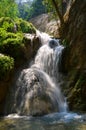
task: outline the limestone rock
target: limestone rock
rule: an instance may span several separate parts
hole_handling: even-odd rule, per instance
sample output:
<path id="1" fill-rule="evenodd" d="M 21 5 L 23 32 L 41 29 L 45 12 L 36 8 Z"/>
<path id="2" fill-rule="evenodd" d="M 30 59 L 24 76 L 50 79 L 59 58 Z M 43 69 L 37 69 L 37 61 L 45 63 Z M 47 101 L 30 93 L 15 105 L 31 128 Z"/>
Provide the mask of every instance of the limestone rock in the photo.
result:
<path id="1" fill-rule="evenodd" d="M 6 106 L 6 114 L 13 113 L 17 113 L 21 115 L 28 115 L 39 116 L 53 112 L 59 111 L 58 110 L 58 108 L 57 97 L 53 95 L 55 95 L 56 90 L 52 84 L 51 84 L 46 80 L 47 76 L 45 75 L 43 71 L 39 70 L 39 68 L 31 67 L 33 68 L 23 70 L 23 71 L 20 76 L 18 80 L 16 85 L 12 89 L 10 93 L 9 92 L 8 101 L 9 101 Z M 10 98 L 11 96 L 11 100 Z"/>
<path id="2" fill-rule="evenodd" d="M 70 105 L 70 109 L 73 110 L 73 109 L 78 110 L 82 110 L 86 111 L 86 102 L 85 102 L 86 95 L 85 91 L 86 93 L 86 0 L 83 0 L 83 2 L 80 0 L 75 0 L 70 9 L 68 17 L 65 22 L 64 30 L 62 36 L 63 34 L 63 38 L 67 41 L 67 46 L 63 55 L 64 70 L 68 73 L 68 75 L 67 79 L 68 83 L 66 83 L 65 88 L 66 94 L 68 97 L 68 101 Z M 83 98 L 84 96 L 85 98 Z"/>
<path id="3" fill-rule="evenodd" d="M 40 15 L 36 17 L 31 19 L 30 22 L 32 22 L 35 27 L 42 32 L 45 32 L 52 36 L 57 37 L 55 38 L 60 38 L 59 31 L 59 21 L 54 19 L 52 19 L 52 14 L 44 14 Z"/>

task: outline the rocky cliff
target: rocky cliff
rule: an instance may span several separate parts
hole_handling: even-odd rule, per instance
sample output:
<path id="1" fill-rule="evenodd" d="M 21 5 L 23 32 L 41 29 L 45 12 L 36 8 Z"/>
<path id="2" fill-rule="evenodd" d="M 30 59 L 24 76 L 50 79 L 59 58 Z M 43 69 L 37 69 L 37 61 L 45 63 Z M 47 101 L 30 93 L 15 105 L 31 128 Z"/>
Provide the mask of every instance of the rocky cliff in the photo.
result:
<path id="1" fill-rule="evenodd" d="M 41 15 L 40 15 L 36 17 L 31 19 L 30 22 L 32 22 L 35 27 L 39 30 L 43 32 L 45 32 L 57 38 L 59 38 L 60 37 L 59 32 L 59 21 L 54 19 L 53 17 L 52 19 L 52 14 L 43 14 Z"/>
<path id="2" fill-rule="evenodd" d="M 64 64 L 64 69 L 68 74 L 67 83 L 65 88 L 66 88 L 65 92 L 68 98 L 69 104 L 71 109 L 80 110 L 85 110 L 86 112 L 86 101 L 85 103 L 86 95 L 86 0 L 80 1 L 82 0 L 75 0 L 72 5 L 70 9 L 69 14 L 67 13 L 64 18 L 65 18 L 65 25 L 63 31 L 62 36 L 65 42 L 66 46 L 66 48 L 64 52 L 64 56 L 63 60 Z"/>

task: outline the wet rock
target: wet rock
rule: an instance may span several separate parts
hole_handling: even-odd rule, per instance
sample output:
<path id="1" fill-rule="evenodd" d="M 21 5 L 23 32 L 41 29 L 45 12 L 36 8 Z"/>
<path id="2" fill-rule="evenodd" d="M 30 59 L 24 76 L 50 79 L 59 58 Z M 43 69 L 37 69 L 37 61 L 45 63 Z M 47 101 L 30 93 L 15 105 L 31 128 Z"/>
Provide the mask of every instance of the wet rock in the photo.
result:
<path id="1" fill-rule="evenodd" d="M 14 68 L 14 63 L 13 58 L 12 58 L 8 56 L 6 56 L 2 54 L 0 54 L 0 115 L 3 114 L 4 104 L 5 106 L 5 100 L 9 86 L 11 85 L 13 72 Z"/>
<path id="2" fill-rule="evenodd" d="M 53 17 L 52 14 L 44 14 L 40 15 L 36 17 L 31 19 L 30 22 L 32 22 L 35 27 L 42 32 L 45 32 L 52 36 L 54 36 L 54 38 L 60 38 L 59 31 L 59 21 L 52 18 Z"/>
<path id="3" fill-rule="evenodd" d="M 34 57 L 37 52 L 37 51 L 41 45 L 41 44 L 40 40 L 38 36 L 35 35 L 37 34 L 25 34 L 24 37 L 23 42 L 24 40 L 24 45 L 25 45 L 23 49 L 25 59 L 27 59 L 27 60 L 32 58 L 33 57 Z"/>
<path id="4" fill-rule="evenodd" d="M 16 84 L 13 89 L 10 93 L 8 97 L 8 101 L 9 101 L 6 106 L 6 114 L 13 113 L 17 113 L 21 115 L 28 115 L 39 116 L 53 112 L 59 111 L 58 110 L 58 108 L 57 97 L 55 96 L 56 88 L 53 88 L 56 86 L 51 86 L 53 85 L 49 82 L 48 82 L 47 78 L 49 78 L 45 73 L 38 68 L 33 67 L 29 69 L 25 69 L 22 73 Z M 10 98 L 11 96 L 11 100 Z"/>
<path id="5" fill-rule="evenodd" d="M 67 45 L 64 54 L 63 59 L 63 63 L 64 71 L 68 73 L 67 81 L 68 81 L 65 86 L 66 95 L 68 96 L 68 100 L 70 107 L 71 110 L 77 109 L 76 110 L 86 111 L 85 99 L 82 97 L 85 97 L 86 98 L 86 79 L 86 60 L 86 1 L 84 0 L 83 1 L 83 2 L 80 0 L 75 0 L 72 5 L 69 12 L 68 16 L 65 22 L 65 25 L 63 35 L 65 41 L 67 41 Z"/>

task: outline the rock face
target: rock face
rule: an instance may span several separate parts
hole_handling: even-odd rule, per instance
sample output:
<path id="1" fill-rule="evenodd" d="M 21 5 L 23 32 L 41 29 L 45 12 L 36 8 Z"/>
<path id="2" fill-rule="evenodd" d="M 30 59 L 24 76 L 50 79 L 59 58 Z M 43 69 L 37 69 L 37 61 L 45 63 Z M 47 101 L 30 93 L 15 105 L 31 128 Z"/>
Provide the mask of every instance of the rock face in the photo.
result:
<path id="1" fill-rule="evenodd" d="M 4 106 L 4 102 L 6 95 L 7 92 L 10 84 L 11 84 L 12 79 L 12 75 L 14 71 L 13 72 L 14 68 L 14 61 L 12 57 L 6 56 L 2 54 L 0 54 L 0 114 L 2 114 L 3 106 Z"/>
<path id="2" fill-rule="evenodd" d="M 65 24 L 64 30 L 66 30 L 63 33 L 64 38 L 67 43 L 67 48 L 65 49 L 64 56 L 64 67 L 66 72 L 68 72 L 68 76 L 67 80 L 69 81 L 67 85 L 66 83 L 66 88 L 70 89 L 67 91 L 66 89 L 66 94 L 67 94 L 70 106 L 71 109 L 84 110 L 86 111 L 86 101 L 85 103 L 86 95 L 86 0 L 80 1 L 82 0 L 75 0 L 70 9 L 69 16 L 68 14 L 68 19 L 66 19 Z"/>
<path id="3" fill-rule="evenodd" d="M 8 90 L 9 87 L 12 81 L 11 79 L 11 78 L 4 81 L 0 81 L 0 115 L 3 115 L 3 111 L 5 103 L 5 98 L 7 94 Z"/>
<path id="4" fill-rule="evenodd" d="M 54 19 L 52 19 L 52 15 L 45 14 L 41 14 L 43 15 L 40 15 L 30 20 L 30 22 L 32 22 L 35 27 L 39 30 L 43 32 L 45 32 L 57 38 L 61 37 L 60 36 L 59 33 L 58 29 L 59 31 L 59 23 L 57 23 L 58 19 L 57 21 Z"/>
<path id="5" fill-rule="evenodd" d="M 28 60 L 34 57 L 34 56 L 41 45 L 41 44 L 40 40 L 38 36 L 35 35 L 37 34 L 25 34 L 23 41 L 24 41 L 24 48 L 23 49 L 24 57 L 27 61 Z"/>
<path id="6" fill-rule="evenodd" d="M 85 63 L 86 59 L 86 35 L 85 37 L 86 31 L 86 7 L 85 9 L 86 5 L 86 1 L 85 0 L 82 2 L 79 0 L 78 1 L 76 0 L 73 4 L 70 10 L 69 17 L 67 23 L 68 25 L 67 30 L 66 39 L 69 43 L 70 49 L 68 53 L 69 55 L 67 56 L 68 62 L 67 61 L 68 65 L 66 63 L 66 68 L 69 69 L 67 68 L 71 69 L 70 68 L 82 69 L 86 69 L 86 61 Z"/>

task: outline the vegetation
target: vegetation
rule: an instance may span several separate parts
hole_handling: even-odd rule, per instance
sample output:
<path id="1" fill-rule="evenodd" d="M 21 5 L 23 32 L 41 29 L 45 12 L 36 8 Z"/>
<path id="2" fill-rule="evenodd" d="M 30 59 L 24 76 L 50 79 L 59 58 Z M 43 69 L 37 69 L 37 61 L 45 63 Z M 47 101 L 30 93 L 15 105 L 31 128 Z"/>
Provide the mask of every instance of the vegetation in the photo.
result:
<path id="1" fill-rule="evenodd" d="M 36 31 L 35 27 L 32 25 L 33 24 L 21 19 L 18 19 L 15 21 L 17 26 L 18 31 L 20 31 L 24 33 L 35 33 Z"/>
<path id="2" fill-rule="evenodd" d="M 69 45 L 67 40 L 65 39 L 62 40 L 62 45 L 66 47 L 66 49 Z"/>
<path id="3" fill-rule="evenodd" d="M 50 11 L 56 14 L 58 14 L 59 17 L 62 22 L 63 20 L 62 16 L 60 12 L 62 12 L 62 6 L 63 8 L 62 4 L 63 0 L 36 0 L 30 1 L 32 0 L 27 0 L 27 2 L 23 2 L 23 4 L 20 0 L 17 4 L 15 1 L 16 0 L 1 0 L 0 3 L 0 10 L 1 14 L 0 12 L 0 17 L 9 17 L 15 19 L 17 17 L 19 17 L 27 20 L 38 15 L 43 14 L 41 13 L 46 13 L 46 6 L 48 7 L 48 11 Z M 7 8 L 4 8 L 5 7 Z"/>
<path id="4" fill-rule="evenodd" d="M 16 60 L 14 61 L 18 61 L 20 58 L 21 57 L 25 54 L 23 54 L 24 52 L 23 53 L 24 48 L 23 50 L 24 46 L 24 34 L 22 33 L 35 33 L 35 29 L 32 24 L 25 21 L 21 19 L 16 19 L 14 22 L 11 18 L 7 17 L 4 17 L 0 18 L 0 53 L 1 53 L 11 56 Z"/>
<path id="5" fill-rule="evenodd" d="M 77 110 L 82 111 L 80 110 L 85 111 L 86 110 L 86 106 L 85 102 L 84 98 L 85 100 L 85 96 L 84 91 L 85 93 L 86 79 L 85 81 L 86 77 L 86 73 L 83 71 L 80 72 L 79 70 L 75 70 L 71 71 L 71 73 L 69 77 L 70 77 L 68 88 L 66 88 L 66 92 L 68 89 L 68 96 L 67 94 L 70 107 L 70 110 Z"/>
<path id="6" fill-rule="evenodd" d="M 42 2 L 44 1 L 42 0 L 34 0 L 31 6 L 32 8 L 31 12 L 32 12 L 30 17 L 34 17 L 41 14 L 46 12 L 46 9 Z"/>
<path id="7" fill-rule="evenodd" d="M 14 59 L 8 56 L 5 56 L 0 54 L 0 69 L 1 67 L 0 72 L 0 80 L 2 80 L 6 78 L 7 78 L 7 77 L 12 70 L 13 70 L 14 66 Z"/>
<path id="8" fill-rule="evenodd" d="M 24 3 L 19 2 L 21 3 L 18 3 L 19 14 L 19 18 L 20 17 L 27 20 L 39 15 L 46 12 L 46 8 L 43 4 L 43 2 L 42 4 L 43 0 L 34 0 L 32 1 L 28 0 L 30 1 L 26 0 L 28 1 Z"/>
<path id="9" fill-rule="evenodd" d="M 57 17 L 58 16 L 60 20 L 61 24 L 64 24 L 63 13 L 64 15 L 63 11 L 64 7 L 63 6 L 64 1 L 62 0 L 43 0 L 45 5 L 46 5 L 49 11 L 55 13 L 53 14 Z"/>
<path id="10" fill-rule="evenodd" d="M 27 0 L 27 2 L 22 3 L 20 0 L 18 3 L 18 7 L 19 13 L 19 17 L 24 19 L 28 20 L 31 14 L 32 8 L 31 3 L 32 5 L 32 1 L 31 0 Z"/>
<path id="11" fill-rule="evenodd" d="M 15 0 L 0 0 L 0 17 L 9 17 L 15 19 L 18 15 L 18 8 L 16 2 L 15 4 Z"/>

